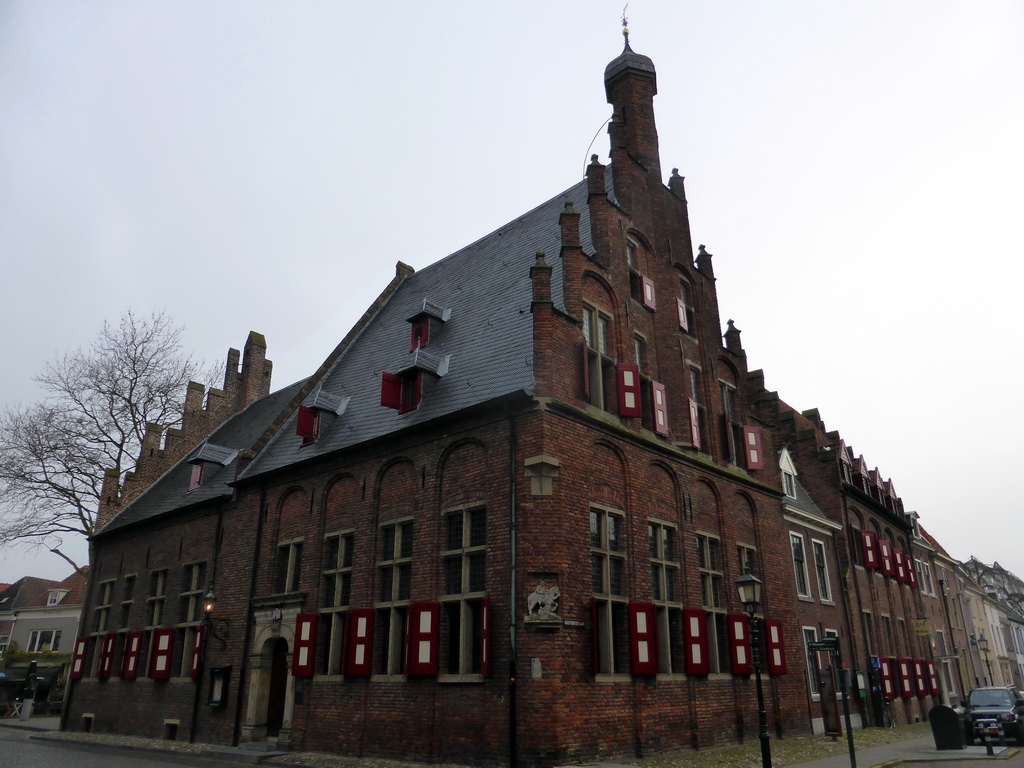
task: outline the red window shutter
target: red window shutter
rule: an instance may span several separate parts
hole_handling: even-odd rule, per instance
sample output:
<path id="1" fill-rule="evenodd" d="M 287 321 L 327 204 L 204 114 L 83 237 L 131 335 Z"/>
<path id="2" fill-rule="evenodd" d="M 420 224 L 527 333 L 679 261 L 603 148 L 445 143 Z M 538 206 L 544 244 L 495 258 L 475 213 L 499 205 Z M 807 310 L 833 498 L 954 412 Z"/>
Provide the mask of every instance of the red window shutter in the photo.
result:
<path id="1" fill-rule="evenodd" d="M 191 655 L 189 676 L 194 679 L 201 676 L 204 645 L 205 626 L 203 624 L 196 626 L 193 636 Z"/>
<path id="2" fill-rule="evenodd" d="M 407 613 L 406 657 L 407 663 L 406 672 L 408 676 L 436 676 L 438 672 L 439 617 L 440 607 L 439 603 L 421 602 L 410 604 Z"/>
<path id="3" fill-rule="evenodd" d="M 422 347 L 426 347 L 429 341 L 429 335 L 430 321 L 429 317 L 424 317 L 412 323 L 411 336 L 411 343 L 410 352 Z"/>
<path id="4" fill-rule="evenodd" d="M 929 688 L 926 676 L 924 660 L 920 659 L 913 660 L 914 677 L 917 696 L 923 696 L 927 695 Z"/>
<path id="5" fill-rule="evenodd" d="M 638 675 L 652 675 L 657 673 L 658 669 L 656 642 L 656 610 L 654 604 L 646 604 L 630 603 L 628 606 L 630 649 L 631 673 Z"/>
<path id="6" fill-rule="evenodd" d="M 687 312 L 686 306 L 682 298 L 677 298 L 678 323 L 681 330 L 688 332 L 689 330 Z"/>
<path id="7" fill-rule="evenodd" d="M 587 342 L 584 340 L 582 344 L 582 359 L 583 381 L 583 389 L 584 397 L 588 402 L 591 396 L 590 387 L 589 358 L 589 348 Z"/>
<path id="8" fill-rule="evenodd" d="M 124 650 L 123 648 L 120 675 L 123 679 L 133 679 L 137 678 L 138 670 L 138 662 L 141 646 L 141 642 L 143 634 L 140 630 L 127 633 L 125 637 Z"/>
<path id="9" fill-rule="evenodd" d="M 742 436 L 744 443 L 744 447 L 746 458 L 746 465 L 748 469 L 762 469 L 764 465 L 763 456 L 761 445 L 761 438 L 760 431 L 757 427 L 744 426 L 742 429 Z"/>
<path id="10" fill-rule="evenodd" d="M 638 365 L 631 363 L 618 363 L 616 367 L 617 371 L 618 395 L 618 405 L 619 415 L 625 417 L 636 417 L 642 415 L 640 379 Z"/>
<path id="11" fill-rule="evenodd" d="M 76 637 L 71 667 L 69 675 L 71 679 L 81 679 L 84 674 L 84 667 L 88 644 L 88 637 Z"/>
<path id="12" fill-rule="evenodd" d="M 866 530 L 861 530 L 863 559 L 865 567 L 877 569 L 880 564 L 877 543 L 877 538 L 873 531 Z"/>
<path id="13" fill-rule="evenodd" d="M 345 674 L 349 676 L 370 676 L 372 668 L 373 616 L 373 609 L 354 609 L 348 613 L 348 635 L 346 667 Z"/>
<path id="14" fill-rule="evenodd" d="M 98 671 L 98 677 L 105 680 L 111 676 L 116 637 L 116 633 L 108 633 L 101 639 L 100 654 L 100 659 Z"/>
<path id="15" fill-rule="evenodd" d="M 891 700 L 895 698 L 896 694 L 893 675 L 893 668 L 895 663 L 895 659 L 887 658 L 880 658 L 880 673 L 882 684 L 882 689 L 883 695 L 886 699 Z"/>
<path id="16" fill-rule="evenodd" d="M 693 399 L 689 399 L 688 402 L 689 411 L 690 429 L 691 443 L 695 449 L 701 449 L 701 442 L 699 416 L 699 405 Z"/>
<path id="17" fill-rule="evenodd" d="M 314 443 L 318 437 L 320 416 L 319 410 L 300 405 L 298 411 L 296 434 L 302 438 L 302 444 L 306 445 Z"/>
<path id="18" fill-rule="evenodd" d="M 192 465 L 190 480 L 188 490 L 193 491 L 201 486 L 204 466 L 205 462 L 199 461 Z"/>
<path id="19" fill-rule="evenodd" d="M 751 650 L 751 640 L 749 630 L 749 624 L 747 616 L 743 614 L 731 614 L 726 618 L 729 629 L 729 642 L 732 670 L 733 674 L 748 674 L 753 672 L 753 664 Z"/>
<path id="20" fill-rule="evenodd" d="M 892 543 L 888 540 L 879 540 L 878 544 L 880 553 L 881 570 L 886 575 L 895 575 L 895 570 Z"/>
<path id="21" fill-rule="evenodd" d="M 686 648 L 686 668 L 688 674 L 705 675 L 710 672 L 710 662 L 705 611 L 698 609 L 685 609 L 683 613 L 684 621 L 684 633 Z"/>
<path id="22" fill-rule="evenodd" d="M 667 402 L 665 385 L 651 381 L 651 398 L 653 410 L 652 418 L 655 433 L 663 436 L 667 436 L 669 432 L 667 412 Z"/>
<path id="23" fill-rule="evenodd" d="M 314 675 L 314 664 L 317 622 L 318 615 L 310 613 L 296 615 L 295 637 L 292 660 L 292 675 L 296 677 L 310 677 Z"/>
<path id="24" fill-rule="evenodd" d="M 931 693 L 937 695 L 941 694 L 941 689 L 934 661 L 930 659 L 926 661 L 926 666 L 930 690 Z"/>
<path id="25" fill-rule="evenodd" d="M 914 693 L 914 685 L 912 673 L 911 660 L 907 658 L 900 658 L 897 662 L 898 676 L 900 687 L 900 693 L 903 698 L 911 698 Z"/>
<path id="26" fill-rule="evenodd" d="M 490 676 L 491 672 L 491 662 L 490 649 L 491 641 L 491 598 L 487 596 L 482 599 L 481 610 L 481 674 L 486 677 Z"/>
<path id="27" fill-rule="evenodd" d="M 381 394 L 381 405 L 385 407 L 401 410 L 402 406 L 402 380 L 400 376 L 383 371 L 382 377 Z"/>
<path id="28" fill-rule="evenodd" d="M 898 549 L 894 549 L 893 552 L 894 568 L 896 579 L 901 582 L 905 582 L 907 579 L 903 552 Z"/>
<path id="29" fill-rule="evenodd" d="M 767 669 L 769 674 L 776 675 L 787 673 L 787 667 L 783 637 L 782 620 L 778 619 L 765 619 L 764 624 L 766 636 L 765 640 L 767 652 Z"/>
<path id="30" fill-rule="evenodd" d="M 157 628 L 152 631 L 150 662 L 148 676 L 152 679 L 168 679 L 171 675 L 171 665 L 173 650 L 173 643 L 175 631 L 173 628 Z"/>
<path id="31" fill-rule="evenodd" d="M 656 305 L 655 288 L 653 280 L 645 276 L 641 276 L 642 304 L 647 308 L 651 310 L 656 310 Z"/>

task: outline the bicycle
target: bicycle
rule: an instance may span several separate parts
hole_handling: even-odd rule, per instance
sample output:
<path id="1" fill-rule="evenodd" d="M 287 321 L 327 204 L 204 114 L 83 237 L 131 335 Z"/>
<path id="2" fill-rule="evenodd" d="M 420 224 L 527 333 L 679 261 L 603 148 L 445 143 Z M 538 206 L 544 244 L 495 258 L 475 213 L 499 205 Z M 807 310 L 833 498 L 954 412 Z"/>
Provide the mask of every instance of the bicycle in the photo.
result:
<path id="1" fill-rule="evenodd" d="M 887 699 L 883 699 L 882 710 L 882 722 L 883 726 L 890 729 L 894 729 L 896 726 L 896 719 L 891 704 L 891 700 Z"/>

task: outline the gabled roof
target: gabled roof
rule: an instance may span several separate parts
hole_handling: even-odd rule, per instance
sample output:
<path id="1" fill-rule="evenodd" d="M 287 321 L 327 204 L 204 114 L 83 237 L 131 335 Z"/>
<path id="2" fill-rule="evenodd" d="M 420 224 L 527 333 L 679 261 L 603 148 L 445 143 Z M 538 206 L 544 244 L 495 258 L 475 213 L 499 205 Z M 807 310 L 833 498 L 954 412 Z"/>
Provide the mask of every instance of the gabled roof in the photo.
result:
<path id="1" fill-rule="evenodd" d="M 350 398 L 342 416 L 322 413 L 318 440 L 305 446 L 297 435 L 295 413 L 240 476 L 245 479 L 336 451 L 518 392 L 534 387 L 530 268 L 534 265 L 537 251 L 544 251 L 548 265 L 552 267 L 552 293 L 555 306 L 563 310 L 560 217 L 566 202 L 571 202 L 580 216 L 581 245 L 585 253 L 593 254 L 586 181 L 582 181 L 533 210 L 465 248 L 407 277 L 324 376 L 319 387 L 338 398 Z M 413 365 L 410 318 L 422 314 L 425 300 L 450 312 L 446 321 L 433 327 L 425 352 L 440 358 L 448 357 L 442 376 L 424 373 L 420 406 L 404 413 L 381 405 L 381 374 L 405 371 Z M 611 172 L 606 169 L 606 186 Z"/>
<path id="2" fill-rule="evenodd" d="M 25 607 L 40 595 L 46 595 L 50 589 L 59 587 L 60 581 L 27 576 L 16 581 L 0 593 L 0 611 L 9 611 Z"/>
<path id="3" fill-rule="evenodd" d="M 40 594 L 29 602 L 26 607 L 37 608 L 53 607 L 48 605 L 50 593 L 55 590 L 59 590 L 65 593 L 57 605 L 64 607 L 71 606 L 80 606 L 84 603 L 87 567 L 83 567 L 66 578 L 55 586 L 48 589 Z"/>
<path id="4" fill-rule="evenodd" d="M 232 495 L 230 484 L 238 475 L 239 452 L 247 449 L 259 439 L 304 383 L 300 381 L 260 399 L 222 424 L 201 445 L 187 455 L 116 516 L 95 535 L 104 535 L 133 524 L 215 499 Z M 188 491 L 193 461 L 206 460 L 201 485 L 193 491 Z"/>

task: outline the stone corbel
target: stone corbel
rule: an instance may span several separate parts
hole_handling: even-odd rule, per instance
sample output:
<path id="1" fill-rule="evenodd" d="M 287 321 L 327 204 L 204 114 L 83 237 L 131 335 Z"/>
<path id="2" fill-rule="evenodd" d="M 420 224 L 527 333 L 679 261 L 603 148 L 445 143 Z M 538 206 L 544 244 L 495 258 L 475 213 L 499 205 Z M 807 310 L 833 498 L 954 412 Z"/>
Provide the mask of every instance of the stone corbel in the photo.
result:
<path id="1" fill-rule="evenodd" d="M 556 458 L 544 455 L 539 455 L 525 459 L 524 463 L 526 475 L 531 479 L 531 494 L 535 496 L 548 496 L 553 494 L 553 480 L 559 476 L 560 461 Z"/>

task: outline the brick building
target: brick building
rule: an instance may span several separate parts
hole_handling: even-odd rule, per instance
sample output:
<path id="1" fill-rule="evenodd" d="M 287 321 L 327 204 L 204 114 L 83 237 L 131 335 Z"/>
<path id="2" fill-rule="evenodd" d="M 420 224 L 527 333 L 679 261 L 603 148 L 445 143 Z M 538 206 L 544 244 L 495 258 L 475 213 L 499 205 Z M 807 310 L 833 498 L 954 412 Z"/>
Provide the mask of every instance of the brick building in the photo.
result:
<path id="1" fill-rule="evenodd" d="M 712 255 L 692 244 L 683 179 L 676 171 L 663 184 L 654 112 L 656 68 L 628 46 L 604 71 L 610 122 L 610 164 L 593 157 L 585 179 L 480 240 L 419 272 L 399 263 L 394 280 L 311 377 L 270 395 L 263 337 L 251 334 L 241 366 L 230 354 L 224 393 L 208 399 L 236 415 L 212 418 L 197 391 L 180 436 L 161 449 L 156 428 L 139 461 L 136 490 L 119 496 L 111 486 L 95 551 L 85 623 L 77 643 L 65 727 L 408 758 L 531 766 L 616 755 L 634 755 L 757 738 L 751 636 L 734 584 L 748 566 L 766 582 L 761 610 L 766 637 L 765 682 L 770 729 L 777 735 L 831 727 L 838 682 L 833 662 L 806 652 L 805 641 L 836 635 L 852 670 L 869 670 L 871 655 L 914 660 L 932 659 L 912 636 L 907 617 L 918 615 L 906 575 L 899 582 L 856 565 L 852 593 L 845 575 L 867 529 L 910 553 L 911 524 L 878 472 L 839 478 L 850 453 L 820 427 L 764 390 L 762 374 L 748 371 L 739 330 L 719 318 Z M 884 614 L 901 624 L 883 639 L 848 617 Z"/>

